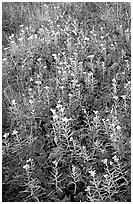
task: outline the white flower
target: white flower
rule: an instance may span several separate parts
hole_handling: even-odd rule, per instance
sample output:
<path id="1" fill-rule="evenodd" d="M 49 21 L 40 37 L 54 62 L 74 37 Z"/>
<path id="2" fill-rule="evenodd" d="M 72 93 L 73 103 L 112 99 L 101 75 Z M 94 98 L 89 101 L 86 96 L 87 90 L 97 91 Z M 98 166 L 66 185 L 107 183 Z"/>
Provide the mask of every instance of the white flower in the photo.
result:
<path id="1" fill-rule="evenodd" d="M 4 140 L 5 139 L 9 136 L 9 133 L 5 133 L 3 136 Z"/>
<path id="2" fill-rule="evenodd" d="M 116 127 L 119 132 L 121 130 L 121 126 L 120 125 L 116 125 L 118 126 Z"/>
<path id="3" fill-rule="evenodd" d="M 113 165 L 113 163 L 114 162 L 110 161 L 110 165 Z"/>
<path id="4" fill-rule="evenodd" d="M 32 40 L 33 39 L 33 35 L 31 35 L 28 39 L 28 40 Z"/>
<path id="5" fill-rule="evenodd" d="M 7 59 L 7 58 L 3 58 L 3 62 L 8 60 Z"/>
<path id="6" fill-rule="evenodd" d="M 62 106 L 59 102 L 57 106 L 56 105 L 57 109 L 61 109 L 62 107 Z"/>
<path id="7" fill-rule="evenodd" d="M 33 100 L 30 99 L 29 102 L 32 106 L 33 103 Z"/>
<path id="8" fill-rule="evenodd" d="M 51 108 L 52 109 L 50 109 L 54 116 L 55 114 L 56 116 L 56 110 L 55 110 Z"/>
<path id="9" fill-rule="evenodd" d="M 103 176 L 107 179 L 108 179 L 108 175 L 106 174 Z"/>
<path id="10" fill-rule="evenodd" d="M 82 109 L 85 114 L 87 113 L 86 110 L 87 109 Z"/>
<path id="11" fill-rule="evenodd" d="M 94 31 L 95 30 L 93 30 L 89 32 L 91 33 L 92 35 Z"/>
<path id="12" fill-rule="evenodd" d="M 43 59 L 39 58 L 38 57 L 37 61 L 41 61 Z"/>
<path id="13" fill-rule="evenodd" d="M 95 174 L 95 170 L 92 170 L 88 172 L 90 173 L 92 177 L 94 177 L 96 173 Z"/>
<path id="14" fill-rule="evenodd" d="M 87 37 L 85 37 L 84 40 L 86 41 L 87 40 L 91 40 Z"/>
<path id="15" fill-rule="evenodd" d="M 18 41 L 23 41 L 23 38 L 19 38 Z"/>
<path id="16" fill-rule="evenodd" d="M 66 123 L 68 123 L 68 121 L 72 120 L 70 119 L 69 119 L 65 117 L 61 119 L 63 120 L 62 121 Z"/>
<path id="17" fill-rule="evenodd" d="M 126 95 L 121 95 L 121 97 L 125 100 L 126 99 Z"/>
<path id="18" fill-rule="evenodd" d="M 94 58 L 94 55 L 90 55 L 86 58 Z"/>
<path id="19" fill-rule="evenodd" d="M 22 167 L 27 171 L 27 170 L 31 167 L 27 164 Z"/>
<path id="20" fill-rule="evenodd" d="M 37 36 L 38 35 L 34 34 L 34 38 L 37 38 Z"/>
<path id="21" fill-rule="evenodd" d="M 106 166 L 107 164 L 107 159 L 103 159 L 102 161 Z"/>
<path id="22" fill-rule="evenodd" d="M 58 115 L 56 113 L 53 117 L 54 121 L 58 120 Z"/>
<path id="23" fill-rule="evenodd" d="M 14 36 L 14 34 L 11 34 L 11 36 L 9 36 L 10 41 Z"/>
<path id="24" fill-rule="evenodd" d="M 61 113 L 63 113 L 65 109 L 66 108 L 61 107 L 60 109 Z"/>
<path id="25" fill-rule="evenodd" d="M 118 96 L 113 96 L 113 98 L 117 101 L 118 100 Z"/>
<path id="26" fill-rule="evenodd" d="M 93 111 L 95 114 L 96 116 L 98 113 L 98 111 Z"/>
<path id="27" fill-rule="evenodd" d="M 103 50 L 106 50 L 105 46 L 104 48 L 103 46 Z"/>
<path id="28" fill-rule="evenodd" d="M 27 162 L 32 162 L 34 160 L 30 158 L 25 162 L 29 163 Z"/>
<path id="29" fill-rule="evenodd" d="M 90 191 L 90 186 L 86 186 L 88 187 L 84 190 L 86 191 Z"/>
<path id="30" fill-rule="evenodd" d="M 73 137 L 70 137 L 70 141 L 73 141 Z"/>
<path id="31" fill-rule="evenodd" d="M 12 105 L 16 106 L 16 103 L 14 98 L 12 101 Z"/>
<path id="32" fill-rule="evenodd" d="M 52 54 L 52 56 L 55 58 L 53 59 L 57 59 L 57 55 L 56 54 Z"/>
<path id="33" fill-rule="evenodd" d="M 104 39 L 104 36 L 100 36 L 100 39 Z"/>
<path id="34" fill-rule="evenodd" d="M 29 88 L 28 91 L 31 92 L 32 90 L 32 88 Z"/>
<path id="35" fill-rule="evenodd" d="M 12 133 L 12 135 L 17 135 L 18 133 L 17 129 L 16 131 L 15 129 Z"/>
<path id="36" fill-rule="evenodd" d="M 35 81 L 35 83 L 39 85 L 42 84 L 41 81 Z"/>
<path id="37" fill-rule="evenodd" d="M 76 166 L 72 165 L 72 172 L 74 173 L 76 170 Z"/>
<path id="38" fill-rule="evenodd" d="M 116 83 L 116 79 L 114 77 L 112 80 L 113 83 Z"/>
<path id="39" fill-rule="evenodd" d="M 14 42 L 16 41 L 11 40 L 13 41 L 9 42 L 13 45 L 17 44 Z"/>
<path id="40" fill-rule="evenodd" d="M 114 161 L 117 162 L 119 161 L 119 158 L 115 155 L 113 158 Z"/>
<path id="41" fill-rule="evenodd" d="M 33 81 L 33 78 L 30 78 L 30 82 Z"/>
<path id="42" fill-rule="evenodd" d="M 56 168 L 58 164 L 58 161 L 54 160 L 53 163 L 55 166 Z"/>

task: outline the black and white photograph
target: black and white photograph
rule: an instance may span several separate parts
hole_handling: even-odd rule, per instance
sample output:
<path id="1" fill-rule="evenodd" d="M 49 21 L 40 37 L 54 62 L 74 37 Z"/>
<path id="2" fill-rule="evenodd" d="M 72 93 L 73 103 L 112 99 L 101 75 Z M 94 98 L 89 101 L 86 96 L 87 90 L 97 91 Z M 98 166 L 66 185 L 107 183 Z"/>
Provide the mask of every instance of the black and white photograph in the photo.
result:
<path id="1" fill-rule="evenodd" d="M 131 202 L 131 2 L 94 2 L 84 1 L 78 2 L 65 1 L 55 2 L 7 2 L 1 2 L 2 16 L 2 130 L 2 202 Z"/>

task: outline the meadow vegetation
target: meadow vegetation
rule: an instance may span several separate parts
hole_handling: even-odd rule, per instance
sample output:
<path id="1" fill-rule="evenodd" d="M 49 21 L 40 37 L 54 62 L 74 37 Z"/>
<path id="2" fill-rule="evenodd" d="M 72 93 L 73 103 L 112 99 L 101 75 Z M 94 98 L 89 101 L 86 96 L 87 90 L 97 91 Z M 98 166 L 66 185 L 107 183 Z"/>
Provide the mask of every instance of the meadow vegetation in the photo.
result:
<path id="1" fill-rule="evenodd" d="M 3 202 L 117 202 L 131 202 L 131 196 L 131 85 L 131 6 L 129 2 L 109 3 L 92 3 L 94 2 L 77 3 L 69 2 L 37 3 L 33 2 L 29 3 L 17 2 L 11 3 L 3 2 L 2 7 L 2 44 L 2 131 L 2 194 Z"/>

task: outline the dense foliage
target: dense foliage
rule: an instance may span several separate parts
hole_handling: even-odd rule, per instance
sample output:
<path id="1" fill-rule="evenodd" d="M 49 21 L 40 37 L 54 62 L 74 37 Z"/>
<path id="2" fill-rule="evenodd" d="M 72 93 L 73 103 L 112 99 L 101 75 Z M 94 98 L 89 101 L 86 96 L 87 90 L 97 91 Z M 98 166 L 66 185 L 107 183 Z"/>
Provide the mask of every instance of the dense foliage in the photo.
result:
<path id="1" fill-rule="evenodd" d="M 2 94 L 3 125 L 2 144 L 3 151 L 2 164 L 3 186 L 2 190 L 4 202 L 80 202 L 118 202 L 131 201 L 131 194 L 130 190 L 131 186 L 131 126 L 130 122 L 131 116 L 131 47 L 131 16 L 130 3 L 69 3 L 14 3 L 8 3 L 4 2 L 2 7 L 3 11 L 2 16 L 3 53 L 2 62 L 3 85 Z"/>

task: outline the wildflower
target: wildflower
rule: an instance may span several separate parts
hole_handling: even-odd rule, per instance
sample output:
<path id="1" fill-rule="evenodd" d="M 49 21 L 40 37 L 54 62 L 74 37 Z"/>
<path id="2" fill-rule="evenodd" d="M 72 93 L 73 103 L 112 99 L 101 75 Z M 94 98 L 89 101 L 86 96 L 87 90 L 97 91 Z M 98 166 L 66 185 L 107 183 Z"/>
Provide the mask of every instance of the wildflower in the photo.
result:
<path id="1" fill-rule="evenodd" d="M 98 113 L 98 111 L 93 111 L 95 114 L 96 116 Z"/>
<path id="2" fill-rule="evenodd" d="M 73 141 L 73 137 L 70 137 L 70 141 Z"/>
<path id="3" fill-rule="evenodd" d="M 86 191 L 90 191 L 90 186 L 86 186 L 88 187 L 84 190 Z"/>
<path id="4" fill-rule="evenodd" d="M 104 36 L 100 36 L 100 39 L 104 39 Z"/>
<path id="5" fill-rule="evenodd" d="M 92 35 L 94 31 L 95 30 L 93 30 L 89 32 L 91 33 Z"/>
<path id="6" fill-rule="evenodd" d="M 34 38 L 37 38 L 37 36 L 38 35 L 34 34 Z"/>
<path id="7" fill-rule="evenodd" d="M 76 166 L 72 165 L 72 172 L 75 172 L 76 168 Z"/>
<path id="8" fill-rule="evenodd" d="M 110 161 L 110 165 L 113 165 L 113 163 L 114 162 Z"/>
<path id="9" fill-rule="evenodd" d="M 31 92 L 32 90 L 32 88 L 29 88 L 28 91 Z"/>
<path id="10" fill-rule="evenodd" d="M 113 98 L 117 101 L 118 100 L 118 96 L 113 96 Z"/>
<path id="11" fill-rule="evenodd" d="M 27 171 L 28 169 L 29 171 L 30 166 L 27 164 L 22 167 Z"/>
<path id="12" fill-rule="evenodd" d="M 32 40 L 33 39 L 33 35 L 31 35 L 28 39 L 28 40 Z"/>
<path id="13" fill-rule="evenodd" d="M 104 175 L 105 179 L 108 179 L 108 175 L 106 174 Z"/>
<path id="14" fill-rule="evenodd" d="M 86 110 L 87 109 L 82 108 L 84 109 L 82 109 L 85 114 L 87 113 Z"/>
<path id="15" fill-rule="evenodd" d="M 123 99 L 124 101 L 126 99 L 126 95 L 121 95 L 121 96 Z"/>
<path id="16" fill-rule="evenodd" d="M 16 104 L 15 99 L 12 100 L 12 105 L 15 106 Z"/>
<path id="17" fill-rule="evenodd" d="M 93 58 L 94 56 L 95 55 L 90 55 L 86 58 Z"/>
<path id="18" fill-rule="evenodd" d="M 51 108 L 52 109 L 50 109 L 54 116 L 55 114 L 56 116 L 56 110 L 55 110 Z"/>
<path id="19" fill-rule="evenodd" d="M 55 122 L 58 118 L 58 115 L 56 113 L 53 117 L 53 118 Z"/>
<path id="20" fill-rule="evenodd" d="M 26 163 L 31 162 L 34 160 L 30 158 L 26 161 Z"/>
<path id="21" fill-rule="evenodd" d="M 57 59 L 57 55 L 56 54 L 52 54 L 52 56 L 55 58 L 53 59 Z"/>
<path id="22" fill-rule="evenodd" d="M 23 38 L 19 38 L 18 41 L 21 41 L 19 42 L 23 41 Z"/>
<path id="23" fill-rule="evenodd" d="M 105 45 L 102 43 L 99 45 L 102 47 Z"/>
<path id="24" fill-rule="evenodd" d="M 58 103 L 57 107 L 56 105 L 57 109 L 61 109 L 62 107 L 62 106 L 58 101 Z"/>
<path id="25" fill-rule="evenodd" d="M 7 58 L 3 58 L 3 62 L 8 60 L 7 59 Z"/>
<path id="26" fill-rule="evenodd" d="M 36 60 L 40 62 L 40 61 L 43 59 L 39 58 Z"/>
<path id="27" fill-rule="evenodd" d="M 94 177 L 96 173 L 95 174 L 95 170 L 92 170 L 88 172 L 90 173 L 92 177 Z"/>
<path id="28" fill-rule="evenodd" d="M 55 166 L 56 168 L 58 164 L 58 161 L 54 160 L 53 163 Z"/>
<path id="29" fill-rule="evenodd" d="M 90 39 L 87 37 L 84 38 L 85 42 L 86 41 Z"/>
<path id="30" fill-rule="evenodd" d="M 3 136 L 4 139 L 6 140 L 9 135 L 9 133 L 5 133 Z"/>
<path id="31" fill-rule="evenodd" d="M 116 83 L 116 79 L 114 77 L 112 80 L 113 83 Z"/>
<path id="32" fill-rule="evenodd" d="M 16 131 L 15 129 L 12 133 L 12 135 L 17 135 L 18 133 L 17 129 Z"/>
<path id="33" fill-rule="evenodd" d="M 34 81 L 33 80 L 33 78 L 30 78 L 30 82 Z"/>
<path id="34" fill-rule="evenodd" d="M 42 84 L 41 81 L 35 81 L 35 83 L 39 85 Z"/>
<path id="35" fill-rule="evenodd" d="M 14 36 L 14 34 L 11 34 L 11 36 L 9 36 L 10 41 Z"/>
<path id="36" fill-rule="evenodd" d="M 116 127 L 119 132 L 121 130 L 121 126 L 120 125 L 116 125 L 118 126 Z"/>
<path id="37" fill-rule="evenodd" d="M 117 162 L 119 161 L 119 158 L 115 155 L 113 158 L 114 161 Z"/>
<path id="38" fill-rule="evenodd" d="M 65 108 L 61 107 L 60 108 L 60 112 L 63 113 L 64 113 Z"/>
<path id="39" fill-rule="evenodd" d="M 33 100 L 30 99 L 29 102 L 32 106 L 33 103 Z"/>
<path id="40" fill-rule="evenodd" d="M 70 119 L 69 119 L 65 117 L 61 119 L 63 120 L 62 121 L 66 123 L 68 123 L 68 121 L 72 120 Z"/>
<path id="41" fill-rule="evenodd" d="M 68 94 L 71 99 L 73 95 L 72 94 Z"/>
<path id="42" fill-rule="evenodd" d="M 11 40 L 13 41 L 9 42 L 13 45 L 15 45 L 15 41 Z"/>
<path id="43" fill-rule="evenodd" d="M 35 112 L 34 108 L 31 112 L 31 114 L 34 114 Z"/>
<path id="44" fill-rule="evenodd" d="M 103 159 L 102 161 L 107 167 L 107 159 Z"/>

